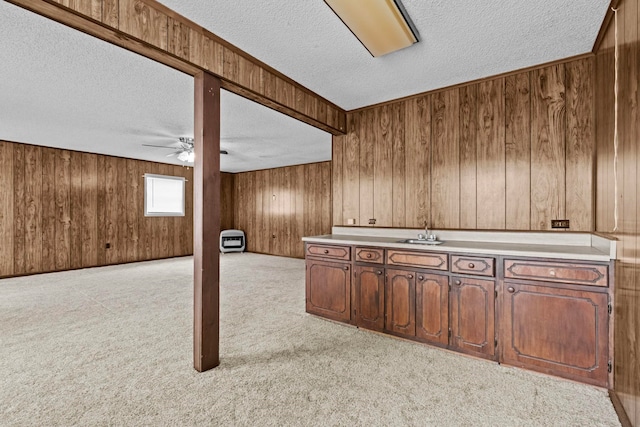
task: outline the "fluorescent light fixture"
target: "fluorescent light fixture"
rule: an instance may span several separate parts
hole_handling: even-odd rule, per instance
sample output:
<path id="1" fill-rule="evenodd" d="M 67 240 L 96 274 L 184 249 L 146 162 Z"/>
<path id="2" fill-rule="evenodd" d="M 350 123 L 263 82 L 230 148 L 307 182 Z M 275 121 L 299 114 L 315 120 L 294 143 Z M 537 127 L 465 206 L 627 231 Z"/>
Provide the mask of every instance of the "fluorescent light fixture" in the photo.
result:
<path id="1" fill-rule="evenodd" d="M 352 32 L 375 58 L 410 46 L 418 41 L 417 34 L 399 0 L 325 0 L 325 2 Z"/>

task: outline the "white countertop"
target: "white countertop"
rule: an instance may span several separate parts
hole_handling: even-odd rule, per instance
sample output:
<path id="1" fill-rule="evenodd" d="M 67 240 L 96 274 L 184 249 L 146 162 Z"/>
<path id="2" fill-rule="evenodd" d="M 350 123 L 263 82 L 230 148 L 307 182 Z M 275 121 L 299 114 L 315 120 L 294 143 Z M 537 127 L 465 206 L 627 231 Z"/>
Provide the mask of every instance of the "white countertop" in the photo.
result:
<path id="1" fill-rule="evenodd" d="M 409 238 L 417 238 L 418 233 L 424 234 L 424 230 L 416 229 L 393 229 L 354 227 L 334 227 L 331 235 L 304 237 L 302 241 L 329 244 L 356 245 L 408 249 L 422 251 L 485 254 L 593 261 L 608 262 L 616 257 L 616 240 L 606 236 L 589 233 L 542 232 L 523 232 L 432 230 L 443 243 L 439 245 L 431 245 L 400 243 L 398 241 Z"/>

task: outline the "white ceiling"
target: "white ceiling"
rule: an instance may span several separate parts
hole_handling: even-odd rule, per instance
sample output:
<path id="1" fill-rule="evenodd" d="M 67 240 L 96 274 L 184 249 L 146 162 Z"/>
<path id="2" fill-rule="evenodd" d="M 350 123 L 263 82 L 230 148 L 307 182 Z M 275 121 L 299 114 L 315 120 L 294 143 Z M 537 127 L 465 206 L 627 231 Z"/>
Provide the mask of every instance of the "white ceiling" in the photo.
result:
<path id="1" fill-rule="evenodd" d="M 567 3 L 555 0 L 457 0 L 406 0 L 402 1 L 418 30 L 422 41 L 410 48 L 379 58 L 372 58 L 322 0 L 292 2 L 241 0 L 161 0 L 165 4 L 347 110 L 591 51 L 610 0 L 575 0 Z M 155 161 L 183 164 L 174 157 L 165 157 L 169 150 L 145 147 L 141 144 L 171 145 L 179 136 L 193 136 L 193 79 L 187 75 L 24 10 L 0 0 L 0 139 Z M 331 158 L 331 135 L 225 91 L 222 98 L 222 148 L 230 152 L 220 160 L 223 171 L 236 172 L 327 160 Z"/>
<path id="2" fill-rule="evenodd" d="M 49 20 L 0 0 L 0 139 L 167 163 L 184 164 L 174 157 L 165 157 L 174 150 L 146 147 L 141 144 L 170 145 L 181 136 L 193 136 L 193 78 L 187 75 Z M 236 172 L 327 160 L 331 160 L 331 136 L 327 133 L 224 90 L 221 99 L 221 147 L 230 153 L 221 157 L 221 170 L 229 172 Z"/>
<path id="3" fill-rule="evenodd" d="M 164 4 L 283 73 L 289 77 L 347 110 L 547 62 L 591 51 L 610 0 L 575 0 L 569 1 L 547 0 L 406 0 L 402 2 L 420 34 L 421 41 L 411 47 L 380 58 L 373 58 L 322 0 L 305 1 L 205 0 L 159 0 Z"/>

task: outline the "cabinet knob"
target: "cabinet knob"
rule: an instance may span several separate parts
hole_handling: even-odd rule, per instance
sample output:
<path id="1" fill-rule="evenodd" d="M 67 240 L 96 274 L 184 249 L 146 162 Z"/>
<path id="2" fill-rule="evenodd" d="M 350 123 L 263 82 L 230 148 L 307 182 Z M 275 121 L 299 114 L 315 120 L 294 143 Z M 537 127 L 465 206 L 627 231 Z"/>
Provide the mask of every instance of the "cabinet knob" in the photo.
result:
<path id="1" fill-rule="evenodd" d="M 510 287 L 507 288 L 507 291 L 510 293 L 514 293 L 515 289 L 514 288 L 510 286 Z"/>
<path id="2" fill-rule="evenodd" d="M 553 276 L 557 275 L 556 274 L 555 270 L 549 270 L 549 275 Z"/>
<path id="3" fill-rule="evenodd" d="M 366 256 L 367 258 L 371 258 L 372 256 L 371 252 L 370 254 L 369 252 Z"/>
<path id="4" fill-rule="evenodd" d="M 379 270 L 375 273 L 377 273 L 377 275 L 382 275 L 382 271 Z"/>
<path id="5" fill-rule="evenodd" d="M 328 254 L 329 252 L 328 248 L 327 250 L 326 248 L 324 251 L 324 254 Z"/>
<path id="6" fill-rule="evenodd" d="M 460 280 L 457 280 L 454 282 L 456 286 L 457 284 L 458 286 L 461 285 L 461 281 Z"/>
<path id="7" fill-rule="evenodd" d="M 469 268 L 473 269 L 475 267 L 474 263 L 469 263 L 468 266 Z"/>
<path id="8" fill-rule="evenodd" d="M 420 275 L 422 276 L 418 276 L 418 278 L 420 281 L 424 280 L 424 276 Z"/>
<path id="9" fill-rule="evenodd" d="M 410 279 L 413 279 L 413 275 L 411 274 L 410 273 L 407 277 Z"/>
<path id="10" fill-rule="evenodd" d="M 349 270 L 349 266 L 344 266 L 344 270 Z"/>

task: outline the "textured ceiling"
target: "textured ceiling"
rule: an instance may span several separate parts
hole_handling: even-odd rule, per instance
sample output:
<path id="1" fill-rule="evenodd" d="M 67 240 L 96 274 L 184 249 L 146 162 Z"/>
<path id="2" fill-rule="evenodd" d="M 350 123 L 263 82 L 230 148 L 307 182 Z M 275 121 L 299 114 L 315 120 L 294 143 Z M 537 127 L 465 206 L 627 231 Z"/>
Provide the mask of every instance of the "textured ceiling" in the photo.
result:
<path id="1" fill-rule="evenodd" d="M 4 2 L 0 0 L 0 139 L 167 163 L 184 164 L 173 157 L 165 157 L 173 150 L 145 147 L 141 144 L 169 145 L 182 136 L 193 136 L 193 78 L 187 75 Z M 221 157 L 221 170 L 236 172 L 327 160 L 331 159 L 331 135 L 284 115 L 230 93 L 223 91 L 221 99 L 221 146 L 230 153 Z"/>
<path id="2" fill-rule="evenodd" d="M 347 110 L 572 56 L 591 51 L 610 0 L 490 0 L 486 1 L 470 0 L 406 0 L 402 2 L 420 34 L 421 41 L 411 47 L 380 58 L 372 57 L 322 0 L 305 1 L 205 0 L 159 0 L 164 4 L 266 63 L 298 82 Z"/>
<path id="3" fill-rule="evenodd" d="M 163 3 L 342 107 L 351 109 L 583 53 L 591 50 L 610 0 L 575 0 L 567 3 L 554 0 L 495 0 L 485 1 L 403 0 L 404 5 L 420 33 L 421 43 L 380 58 L 372 58 L 322 0 L 291 2 L 240 0 L 162 0 Z M 193 135 L 193 78 L 157 63 L 0 1 L 0 139 L 149 160 L 182 164 L 173 157 L 165 157 L 169 150 L 149 148 L 141 144 L 169 145 L 179 137 Z M 331 159 L 331 138 L 329 134 L 227 92 L 222 97 L 222 148 L 230 152 L 220 160 L 223 171 L 236 172 Z"/>

